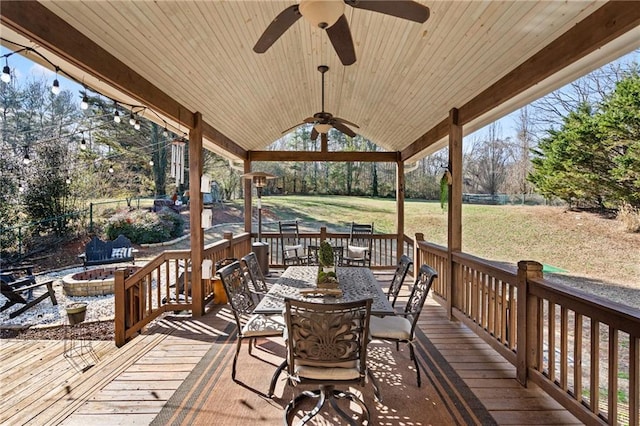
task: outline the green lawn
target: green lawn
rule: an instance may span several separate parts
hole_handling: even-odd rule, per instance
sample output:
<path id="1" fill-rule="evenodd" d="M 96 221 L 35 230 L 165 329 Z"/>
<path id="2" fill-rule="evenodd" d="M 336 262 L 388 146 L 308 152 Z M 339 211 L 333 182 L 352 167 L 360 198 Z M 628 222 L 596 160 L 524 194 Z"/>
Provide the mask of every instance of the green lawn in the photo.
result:
<path id="1" fill-rule="evenodd" d="M 573 275 L 591 277 L 621 284 L 637 284 L 640 273 L 640 234 L 625 233 L 618 222 L 589 213 L 579 212 L 567 212 L 563 207 L 533 206 L 501 206 L 463 205 L 463 251 L 487 259 L 515 263 L 520 260 L 535 260 L 547 265 L 566 270 Z M 395 233 L 396 200 L 338 196 L 265 196 L 262 201 L 265 221 L 300 219 L 305 227 L 316 229 L 324 223 L 331 230 L 347 230 L 351 221 L 362 222 L 374 222 L 376 232 Z M 447 214 L 437 202 L 407 200 L 405 204 L 405 233 L 413 237 L 418 232 L 424 233 L 425 240 L 446 246 L 447 234 Z M 237 204 L 242 205 L 241 199 Z"/>

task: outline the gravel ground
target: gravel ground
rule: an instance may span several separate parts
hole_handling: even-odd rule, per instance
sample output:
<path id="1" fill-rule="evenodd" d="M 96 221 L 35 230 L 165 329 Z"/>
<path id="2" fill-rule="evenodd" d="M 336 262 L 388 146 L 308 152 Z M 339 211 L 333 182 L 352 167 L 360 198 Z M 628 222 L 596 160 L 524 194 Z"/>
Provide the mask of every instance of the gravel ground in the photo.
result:
<path id="1" fill-rule="evenodd" d="M 38 276 L 35 281 L 39 282 L 54 279 L 54 289 L 58 305 L 53 305 L 49 297 L 15 318 L 9 318 L 9 314 L 19 309 L 23 305 L 15 305 L 5 311 L 0 312 L 0 338 L 9 338 L 13 337 L 35 339 L 64 339 L 69 327 L 65 307 L 72 303 L 82 302 L 87 303 L 87 310 L 84 323 L 74 325 L 74 337 L 98 340 L 112 340 L 114 336 L 114 295 L 87 297 L 69 297 L 64 293 L 61 280 L 65 275 L 82 271 L 81 267 L 60 271 Z M 0 294 L 0 306 L 8 300 Z M 43 289 L 38 289 L 36 295 L 41 293 Z"/>

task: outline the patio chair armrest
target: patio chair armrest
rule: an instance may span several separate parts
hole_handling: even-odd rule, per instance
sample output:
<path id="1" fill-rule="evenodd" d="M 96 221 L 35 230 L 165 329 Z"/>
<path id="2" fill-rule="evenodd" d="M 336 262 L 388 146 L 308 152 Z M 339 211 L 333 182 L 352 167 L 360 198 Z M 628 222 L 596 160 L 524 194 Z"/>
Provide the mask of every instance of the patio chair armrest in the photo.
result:
<path id="1" fill-rule="evenodd" d="M 17 283 L 15 282 L 9 283 L 9 286 L 13 288 L 16 291 L 21 292 L 37 288 L 43 286 L 48 286 L 52 284 L 55 280 L 49 280 L 43 282 L 32 284 L 25 286 L 19 287 L 15 287 L 13 286 Z"/>

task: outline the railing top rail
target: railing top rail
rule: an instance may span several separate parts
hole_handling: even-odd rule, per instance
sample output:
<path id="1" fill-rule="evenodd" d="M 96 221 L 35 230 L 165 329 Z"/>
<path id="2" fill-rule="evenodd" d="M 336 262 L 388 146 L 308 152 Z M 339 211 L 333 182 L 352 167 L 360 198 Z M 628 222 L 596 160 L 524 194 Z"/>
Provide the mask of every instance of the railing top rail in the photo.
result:
<path id="1" fill-rule="evenodd" d="M 640 337 L 640 310 L 632 307 L 609 300 L 599 296 L 590 294 L 577 289 L 554 283 L 544 279 L 529 279 L 531 294 L 546 299 L 605 324 L 626 332 L 636 337 Z"/>

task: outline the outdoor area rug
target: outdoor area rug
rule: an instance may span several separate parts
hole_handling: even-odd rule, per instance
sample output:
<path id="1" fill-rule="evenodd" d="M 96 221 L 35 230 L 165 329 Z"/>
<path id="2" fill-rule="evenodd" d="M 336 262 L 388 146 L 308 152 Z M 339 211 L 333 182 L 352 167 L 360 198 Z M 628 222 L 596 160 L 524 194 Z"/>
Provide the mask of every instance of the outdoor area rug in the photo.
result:
<path id="1" fill-rule="evenodd" d="M 237 378 L 242 384 L 234 383 L 231 378 L 231 366 L 236 346 L 234 324 L 230 323 L 226 330 L 229 336 L 220 336 L 154 420 L 152 425 L 255 425 L 283 425 L 283 407 L 302 390 L 313 388 L 304 386 L 292 387 L 285 380 L 286 373 L 281 373 L 273 400 L 266 397 L 272 375 L 285 356 L 284 340 L 279 338 L 260 340 L 252 355 L 248 354 L 248 341 L 244 342 L 238 361 Z M 417 354 L 422 370 L 422 387 L 417 387 L 415 370 L 406 345 L 400 345 L 400 351 L 396 351 L 395 344 L 374 341 L 369 345 L 368 363 L 379 385 L 384 401 L 376 402 L 371 383 L 366 383 L 364 387 L 352 387 L 348 389 L 361 396 L 370 411 L 372 425 L 491 425 L 496 423 L 484 407 L 424 334 L 418 332 Z M 327 403 L 322 411 L 307 424 L 322 425 L 345 424 Z M 310 400 L 299 406 L 301 410 L 311 409 L 316 401 Z M 343 410 L 357 411 L 356 406 L 340 403 Z"/>

